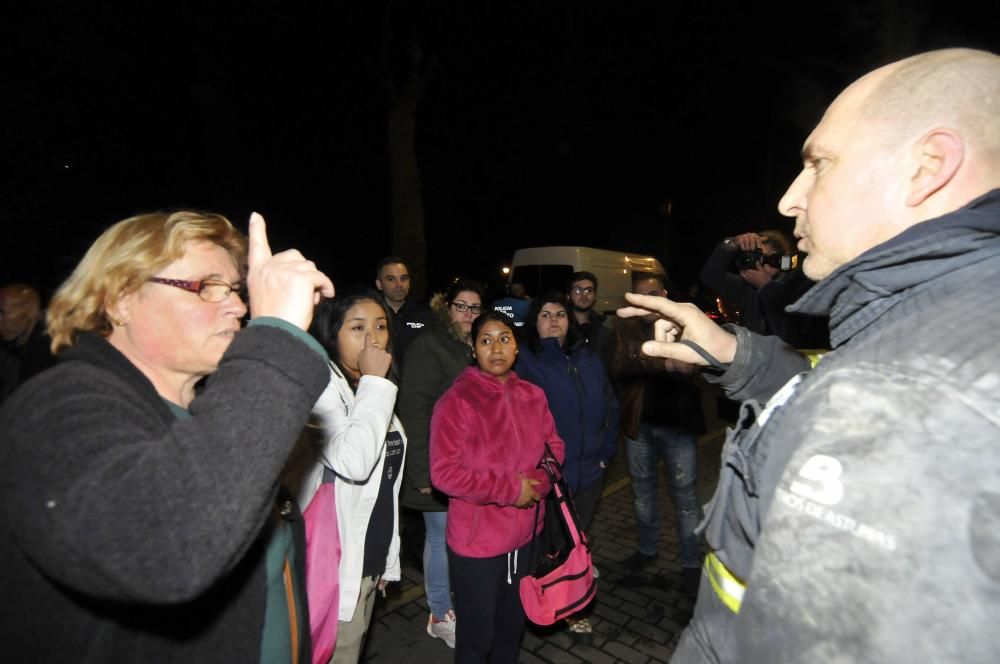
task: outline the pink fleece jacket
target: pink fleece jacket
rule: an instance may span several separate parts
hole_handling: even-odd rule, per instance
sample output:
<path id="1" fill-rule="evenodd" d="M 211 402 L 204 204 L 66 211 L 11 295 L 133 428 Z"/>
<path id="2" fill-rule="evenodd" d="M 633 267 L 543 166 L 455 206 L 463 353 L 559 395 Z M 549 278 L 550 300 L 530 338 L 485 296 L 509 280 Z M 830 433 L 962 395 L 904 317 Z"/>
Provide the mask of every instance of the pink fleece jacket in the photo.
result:
<path id="1" fill-rule="evenodd" d="M 519 473 L 541 481 L 538 492 L 544 496 L 551 487 L 544 472 L 537 467 L 547 441 L 560 463 L 564 457 L 564 445 L 556 430 L 544 392 L 511 372 L 505 383 L 475 367 L 470 367 L 457 377 L 452 386 L 438 401 L 433 411 L 430 439 L 431 480 L 434 486 L 450 497 L 446 535 L 447 545 L 459 555 L 475 558 L 499 556 L 529 543 L 535 518 L 535 508 L 522 509 L 514 506 L 522 488 Z M 538 525 L 544 522 L 542 510 Z"/>

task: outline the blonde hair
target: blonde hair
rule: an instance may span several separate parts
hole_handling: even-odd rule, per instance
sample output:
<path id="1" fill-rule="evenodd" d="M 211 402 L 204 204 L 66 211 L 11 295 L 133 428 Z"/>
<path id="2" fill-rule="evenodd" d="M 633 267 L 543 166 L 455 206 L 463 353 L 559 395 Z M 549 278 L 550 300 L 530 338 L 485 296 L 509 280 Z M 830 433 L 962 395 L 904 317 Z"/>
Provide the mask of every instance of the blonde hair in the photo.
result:
<path id="1" fill-rule="evenodd" d="M 138 290 L 155 273 L 183 256 L 189 244 L 195 242 L 210 242 L 225 248 L 241 271 L 245 262 L 247 247 L 246 237 L 223 216 L 218 214 L 189 211 L 149 213 L 128 218 L 111 226 L 95 241 L 68 279 L 60 286 L 50 303 L 47 315 L 47 325 L 53 353 L 74 345 L 77 332 L 95 331 L 105 336 L 111 334 L 112 326 L 106 310 L 115 305 L 122 296 Z"/>

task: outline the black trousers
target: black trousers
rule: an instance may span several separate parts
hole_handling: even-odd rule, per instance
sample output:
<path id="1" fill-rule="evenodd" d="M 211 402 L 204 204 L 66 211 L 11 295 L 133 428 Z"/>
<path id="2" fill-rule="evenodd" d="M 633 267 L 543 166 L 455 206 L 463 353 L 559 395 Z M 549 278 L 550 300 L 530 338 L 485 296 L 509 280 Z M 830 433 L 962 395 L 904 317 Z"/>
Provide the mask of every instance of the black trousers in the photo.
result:
<path id="1" fill-rule="evenodd" d="M 604 474 L 593 482 L 590 486 L 578 489 L 572 496 L 574 506 L 580 521 L 581 528 L 589 535 L 590 528 L 597 505 L 603 493 L 604 481 Z"/>
<path id="2" fill-rule="evenodd" d="M 515 552 L 488 558 L 471 558 L 458 555 L 448 548 L 449 565 L 456 617 L 456 637 L 455 664 L 517 664 L 526 620 L 519 592 L 520 578 L 527 573 L 529 564 L 525 547 L 517 551 L 517 567 L 515 571 Z"/>

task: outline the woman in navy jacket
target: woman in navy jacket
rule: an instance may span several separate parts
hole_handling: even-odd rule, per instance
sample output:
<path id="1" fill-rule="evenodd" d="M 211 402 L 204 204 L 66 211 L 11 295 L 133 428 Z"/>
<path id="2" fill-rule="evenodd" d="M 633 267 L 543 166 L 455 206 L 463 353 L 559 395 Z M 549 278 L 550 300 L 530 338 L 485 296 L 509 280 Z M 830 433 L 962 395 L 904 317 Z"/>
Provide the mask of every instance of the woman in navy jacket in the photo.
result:
<path id="1" fill-rule="evenodd" d="M 532 302 L 524 330 L 525 351 L 520 353 L 515 368 L 520 377 L 541 387 L 545 393 L 558 431 L 565 444 L 564 472 L 583 528 L 588 530 L 602 490 L 604 470 L 615 452 L 618 429 L 619 408 L 604 367 L 598 356 L 583 343 L 575 343 L 569 332 L 569 312 L 565 295 L 551 290 Z M 571 632 L 578 641 L 587 642 L 592 627 L 586 618 L 568 620 Z"/>

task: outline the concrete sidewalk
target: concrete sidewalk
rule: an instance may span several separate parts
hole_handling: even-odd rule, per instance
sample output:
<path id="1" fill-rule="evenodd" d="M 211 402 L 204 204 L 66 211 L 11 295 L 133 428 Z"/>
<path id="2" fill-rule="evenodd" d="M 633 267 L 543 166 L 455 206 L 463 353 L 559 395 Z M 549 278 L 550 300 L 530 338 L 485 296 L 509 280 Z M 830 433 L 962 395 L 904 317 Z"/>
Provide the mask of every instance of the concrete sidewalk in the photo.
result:
<path id="1" fill-rule="evenodd" d="M 628 663 L 639 664 L 668 661 L 677 639 L 693 610 L 692 601 L 681 593 L 681 575 L 673 505 L 668 493 L 665 474 L 661 474 L 658 486 L 662 519 L 659 559 L 639 574 L 630 577 L 618 563 L 637 549 L 637 535 L 625 452 L 620 449 L 607 474 L 604 495 L 596 511 L 591 530 L 593 559 L 600 572 L 598 595 L 591 616 L 594 632 L 592 646 L 576 645 L 563 627 L 542 628 L 529 624 L 523 640 L 520 660 L 522 664 Z M 453 662 L 453 651 L 440 640 L 429 637 L 426 632 L 428 610 L 424 597 L 422 576 L 417 562 L 403 559 L 403 582 L 390 585 L 390 595 L 376 605 L 368 640 L 361 661 L 368 664 Z M 723 431 L 718 425 L 698 441 L 699 493 L 703 505 L 710 499 L 718 477 Z"/>

